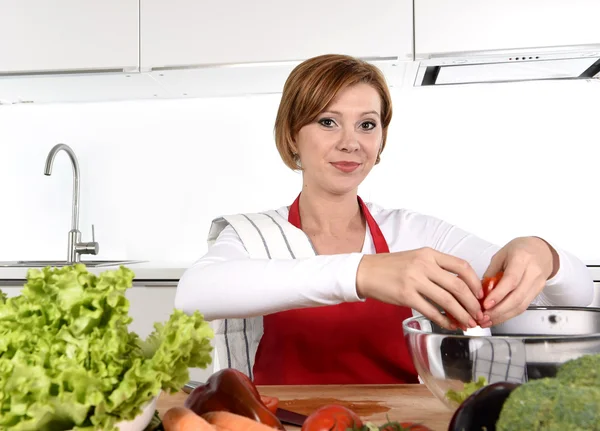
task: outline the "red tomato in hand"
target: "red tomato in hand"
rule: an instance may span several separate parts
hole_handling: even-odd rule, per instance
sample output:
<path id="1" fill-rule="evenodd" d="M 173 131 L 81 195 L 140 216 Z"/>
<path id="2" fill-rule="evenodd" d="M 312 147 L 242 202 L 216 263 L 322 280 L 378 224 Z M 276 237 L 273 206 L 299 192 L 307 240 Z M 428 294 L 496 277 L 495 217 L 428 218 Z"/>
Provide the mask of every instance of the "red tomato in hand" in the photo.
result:
<path id="1" fill-rule="evenodd" d="M 339 405 L 329 405 L 320 408 L 311 414 L 305 421 L 300 431 L 345 431 L 349 428 L 359 428 L 363 426 L 361 419 L 354 412 L 347 408 Z"/>
<path id="2" fill-rule="evenodd" d="M 496 287 L 503 275 L 502 270 L 495 275 L 491 277 L 485 277 L 482 281 L 482 285 L 483 297 L 479 300 L 481 308 L 483 309 L 483 304 L 485 300 L 493 288 Z M 455 324 L 459 328 L 466 330 L 467 328 L 462 325 L 455 317 L 448 313 L 446 314 L 448 318 L 449 318 L 450 322 Z"/>
<path id="3" fill-rule="evenodd" d="M 447 316 L 451 323 L 455 325 L 458 328 L 462 328 L 460 329 L 466 330 L 466 327 L 459 322 L 454 316 L 449 313 L 446 313 Z"/>
<path id="4" fill-rule="evenodd" d="M 279 400 L 277 397 L 273 397 L 264 395 L 260 395 L 261 400 L 264 405 L 275 415 L 278 408 Z"/>
<path id="5" fill-rule="evenodd" d="M 502 271 L 491 277 L 487 277 L 483 279 L 482 284 L 483 292 L 483 296 L 480 302 L 482 309 L 483 307 L 483 303 L 486 298 L 494 287 L 496 287 L 503 275 Z"/>

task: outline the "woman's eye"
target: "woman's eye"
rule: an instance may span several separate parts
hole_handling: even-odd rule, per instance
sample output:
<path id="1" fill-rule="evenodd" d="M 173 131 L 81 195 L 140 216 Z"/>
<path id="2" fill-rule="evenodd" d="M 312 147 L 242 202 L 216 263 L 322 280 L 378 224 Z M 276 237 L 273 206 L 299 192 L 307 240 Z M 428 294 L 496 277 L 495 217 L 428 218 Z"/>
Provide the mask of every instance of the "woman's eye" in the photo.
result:
<path id="1" fill-rule="evenodd" d="M 375 128 L 376 126 L 376 124 L 374 122 L 370 121 L 366 121 L 362 123 L 361 122 L 360 128 L 364 130 L 371 130 Z"/>
<path id="2" fill-rule="evenodd" d="M 323 118 L 318 121 L 320 124 L 326 127 L 331 127 L 336 123 L 330 118 Z"/>

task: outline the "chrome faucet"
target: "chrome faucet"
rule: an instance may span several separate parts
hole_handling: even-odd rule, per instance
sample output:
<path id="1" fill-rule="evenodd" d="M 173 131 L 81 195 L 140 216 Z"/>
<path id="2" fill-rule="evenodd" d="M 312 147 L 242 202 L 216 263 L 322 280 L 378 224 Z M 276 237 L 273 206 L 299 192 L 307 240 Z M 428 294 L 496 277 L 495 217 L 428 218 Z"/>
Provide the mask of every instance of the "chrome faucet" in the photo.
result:
<path id="1" fill-rule="evenodd" d="M 79 167 L 77 159 L 72 149 L 68 146 L 64 144 L 57 144 L 52 148 L 47 156 L 44 173 L 46 176 L 50 176 L 52 172 L 52 168 L 55 156 L 60 150 L 64 150 L 68 155 L 72 164 L 73 170 L 73 190 L 72 213 L 72 222 L 71 229 L 68 234 L 68 252 L 67 263 L 70 264 L 80 262 L 80 254 L 90 254 L 97 255 L 99 250 L 99 244 L 95 242 L 94 227 L 92 224 L 92 242 L 81 242 L 81 233 L 78 228 L 79 226 Z"/>

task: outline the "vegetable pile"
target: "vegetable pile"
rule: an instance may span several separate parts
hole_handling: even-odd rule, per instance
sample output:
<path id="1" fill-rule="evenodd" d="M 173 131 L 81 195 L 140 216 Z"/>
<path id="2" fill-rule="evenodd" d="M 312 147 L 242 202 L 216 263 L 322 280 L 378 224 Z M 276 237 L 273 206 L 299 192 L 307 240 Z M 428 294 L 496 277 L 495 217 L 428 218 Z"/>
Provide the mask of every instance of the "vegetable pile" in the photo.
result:
<path id="1" fill-rule="evenodd" d="M 183 407 L 174 407 L 167 411 L 163 418 L 164 431 L 264 431 L 285 430 L 277 416 L 279 398 L 261 395 L 250 379 L 240 371 L 230 368 L 226 368 L 213 374 L 205 384 L 194 389 L 187 398 Z M 364 423 L 356 413 L 342 405 L 330 404 L 321 407 L 311 413 L 303 423 L 301 431 L 430 431 L 427 427 L 411 422 L 388 422 L 380 426 L 368 422 Z"/>
<path id="2" fill-rule="evenodd" d="M 508 431 L 525 429 L 533 431 L 551 429 L 576 430 L 593 430 L 600 429 L 600 355 L 586 355 L 574 360 L 567 361 L 560 367 L 555 378 L 544 378 L 531 381 L 521 385 L 512 391 L 503 406 L 496 427 L 500 431 Z"/>
<path id="3" fill-rule="evenodd" d="M 529 430 L 533 431 L 554 430 L 600 430 L 600 354 L 590 354 L 566 362 L 559 367 L 556 377 L 549 377 L 533 380 L 523 383 L 498 382 L 477 390 L 463 402 L 456 411 L 449 426 L 449 431 L 484 430 L 512 431 Z"/>
<path id="4" fill-rule="evenodd" d="M 188 367 L 206 367 L 211 361 L 210 340 L 213 336 L 211 328 L 199 312 L 189 316 L 176 309 L 165 324 L 155 324 L 153 333 L 144 342 L 137 334 L 127 331 L 132 320 L 129 314 L 129 302 L 125 295 L 126 290 L 131 287 L 134 273 L 125 267 L 104 272 L 97 276 L 88 272 L 83 264 L 58 268 L 30 269 L 21 296 L 7 299 L 0 298 L 0 428 L 16 431 L 98 430 L 113 431 L 116 423 L 134 419 L 145 405 L 162 391 L 177 392 L 189 378 Z"/>
<path id="5" fill-rule="evenodd" d="M 228 412 L 243 416 L 271 427 L 284 431 L 286 430 L 275 415 L 276 405 L 270 401 L 271 409 L 269 409 L 251 380 L 244 374 L 236 369 L 227 368 L 212 374 L 205 384 L 197 387 L 189 395 L 184 405 L 199 415 L 204 415 L 220 411 Z"/>

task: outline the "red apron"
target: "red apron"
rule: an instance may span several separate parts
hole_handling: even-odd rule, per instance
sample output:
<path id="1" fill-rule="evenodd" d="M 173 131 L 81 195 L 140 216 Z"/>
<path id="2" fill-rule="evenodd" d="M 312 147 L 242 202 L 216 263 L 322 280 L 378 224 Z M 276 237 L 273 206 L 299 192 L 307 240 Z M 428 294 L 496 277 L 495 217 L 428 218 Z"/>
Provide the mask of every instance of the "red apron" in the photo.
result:
<path id="1" fill-rule="evenodd" d="M 407 347 L 402 328 L 402 322 L 413 315 L 409 307 L 390 305 L 370 298 L 363 302 L 343 303 L 338 305 L 296 309 L 263 316 L 264 332 L 257 351 L 253 369 L 254 383 L 261 385 L 312 384 L 373 384 L 418 383 L 418 377 Z M 376 253 L 389 253 L 388 245 L 382 233 L 362 199 L 357 197 L 374 242 Z M 290 208 L 288 221 L 300 229 L 299 196 Z"/>

